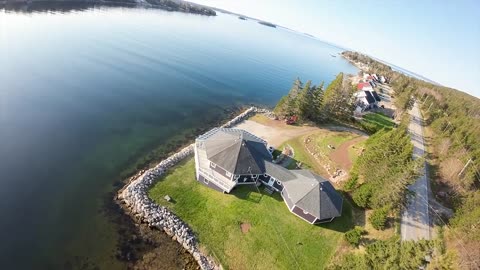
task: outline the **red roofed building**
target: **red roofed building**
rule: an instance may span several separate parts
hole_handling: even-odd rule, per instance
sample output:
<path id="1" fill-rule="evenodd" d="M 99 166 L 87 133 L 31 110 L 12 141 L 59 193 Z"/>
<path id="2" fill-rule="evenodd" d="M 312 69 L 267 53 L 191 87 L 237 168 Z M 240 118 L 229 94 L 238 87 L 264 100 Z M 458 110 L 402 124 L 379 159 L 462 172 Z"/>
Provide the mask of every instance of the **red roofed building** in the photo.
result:
<path id="1" fill-rule="evenodd" d="M 374 90 L 373 89 L 369 82 L 365 82 L 363 83 L 359 83 L 357 86 L 357 90 L 370 91 Z"/>

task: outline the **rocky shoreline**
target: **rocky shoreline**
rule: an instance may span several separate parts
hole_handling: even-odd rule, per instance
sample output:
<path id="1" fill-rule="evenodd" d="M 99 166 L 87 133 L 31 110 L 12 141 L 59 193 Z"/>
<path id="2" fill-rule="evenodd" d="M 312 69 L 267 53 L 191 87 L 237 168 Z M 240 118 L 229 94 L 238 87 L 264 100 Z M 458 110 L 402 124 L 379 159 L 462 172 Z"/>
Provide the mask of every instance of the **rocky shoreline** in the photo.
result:
<path id="1" fill-rule="evenodd" d="M 162 161 L 152 168 L 138 173 L 129 179 L 128 184 L 117 193 L 117 201 L 125 212 L 135 221 L 147 224 L 150 228 L 154 228 L 163 231 L 193 256 L 201 269 L 221 269 L 221 267 L 210 257 L 201 252 L 195 234 L 188 225 L 166 207 L 158 205 L 148 197 L 148 191 L 158 178 L 181 161 L 193 154 L 195 144 L 191 144 Z M 257 113 L 269 112 L 267 110 L 251 107 L 220 127 L 231 127 L 246 119 Z"/>

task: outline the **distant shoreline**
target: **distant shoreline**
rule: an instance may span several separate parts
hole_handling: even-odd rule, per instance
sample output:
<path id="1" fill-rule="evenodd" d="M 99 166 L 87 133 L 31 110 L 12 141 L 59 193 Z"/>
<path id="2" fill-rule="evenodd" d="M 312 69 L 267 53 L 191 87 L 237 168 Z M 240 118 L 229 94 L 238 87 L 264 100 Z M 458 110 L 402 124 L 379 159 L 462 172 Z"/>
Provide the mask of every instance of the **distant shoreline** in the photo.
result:
<path id="1" fill-rule="evenodd" d="M 180 0 L 147 0 L 143 1 L 139 0 L 121 0 L 117 1 L 113 0 L 86 0 L 74 1 L 70 0 L 64 1 L 34 0 L 20 0 L 18 1 L 0 0 L 0 8 L 8 10 L 24 12 L 35 11 L 61 10 L 66 11 L 91 8 L 96 6 L 125 7 L 140 7 L 162 9 L 162 10 L 171 11 L 209 16 L 217 16 L 216 12 L 211 8 L 201 5 Z"/>

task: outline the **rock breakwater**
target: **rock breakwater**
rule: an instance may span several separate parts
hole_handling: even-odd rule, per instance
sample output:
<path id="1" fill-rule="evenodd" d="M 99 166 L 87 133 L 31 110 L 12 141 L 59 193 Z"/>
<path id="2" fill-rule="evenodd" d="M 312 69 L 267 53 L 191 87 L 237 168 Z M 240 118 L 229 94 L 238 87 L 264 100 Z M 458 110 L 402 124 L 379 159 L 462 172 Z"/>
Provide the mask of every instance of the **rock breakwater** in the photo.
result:
<path id="1" fill-rule="evenodd" d="M 152 168 L 138 174 L 131 178 L 131 180 L 123 189 L 119 191 L 118 198 L 120 202 L 124 204 L 124 209 L 133 217 L 141 222 L 145 223 L 152 228 L 156 228 L 163 231 L 190 253 L 202 269 L 221 269 L 221 267 L 215 263 L 213 259 L 205 255 L 199 250 L 198 241 L 194 233 L 188 225 L 166 207 L 159 205 L 149 198 L 148 191 L 154 182 L 168 170 L 189 156 L 193 155 L 194 149 L 194 144 L 191 144 L 162 161 Z M 251 107 L 220 127 L 228 128 L 233 126 L 256 113 L 268 113 L 268 110 Z"/>

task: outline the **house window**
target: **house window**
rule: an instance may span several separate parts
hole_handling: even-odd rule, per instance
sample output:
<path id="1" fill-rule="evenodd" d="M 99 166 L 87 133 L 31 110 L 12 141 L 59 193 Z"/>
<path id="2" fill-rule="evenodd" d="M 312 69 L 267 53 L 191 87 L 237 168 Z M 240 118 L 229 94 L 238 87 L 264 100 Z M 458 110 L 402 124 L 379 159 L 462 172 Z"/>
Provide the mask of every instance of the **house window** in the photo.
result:
<path id="1" fill-rule="evenodd" d="M 231 177 L 232 174 L 230 172 L 226 172 L 226 176 L 229 177 Z"/>
<path id="2" fill-rule="evenodd" d="M 208 185 L 209 183 L 208 179 L 206 178 L 204 178 L 204 183 Z"/>
<path id="3" fill-rule="evenodd" d="M 277 184 L 280 185 L 281 185 L 281 182 L 278 180 L 276 180 Z"/>
<path id="4" fill-rule="evenodd" d="M 309 214 L 307 211 L 303 210 L 304 215 L 305 214 Z"/>
<path id="5" fill-rule="evenodd" d="M 212 162 L 211 161 L 211 166 L 212 168 L 216 168 L 216 164 Z"/>

